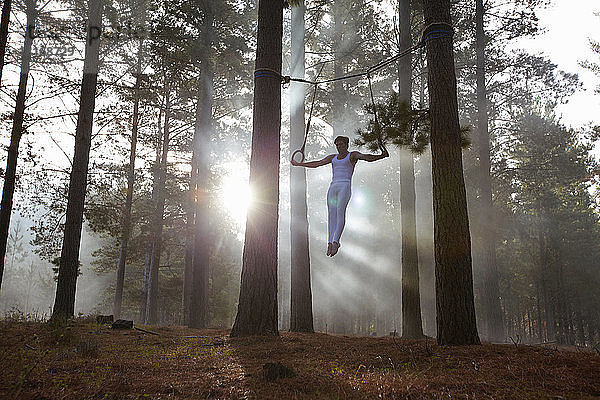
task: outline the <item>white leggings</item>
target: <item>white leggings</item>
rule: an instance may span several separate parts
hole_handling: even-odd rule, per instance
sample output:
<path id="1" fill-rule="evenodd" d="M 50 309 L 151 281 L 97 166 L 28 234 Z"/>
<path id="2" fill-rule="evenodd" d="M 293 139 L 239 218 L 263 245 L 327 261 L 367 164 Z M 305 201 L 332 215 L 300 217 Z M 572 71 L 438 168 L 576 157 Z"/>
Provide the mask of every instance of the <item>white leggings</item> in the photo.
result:
<path id="1" fill-rule="evenodd" d="M 328 243 L 339 242 L 345 223 L 345 217 L 346 209 L 351 197 L 351 182 L 331 182 L 327 195 L 328 215 Z"/>

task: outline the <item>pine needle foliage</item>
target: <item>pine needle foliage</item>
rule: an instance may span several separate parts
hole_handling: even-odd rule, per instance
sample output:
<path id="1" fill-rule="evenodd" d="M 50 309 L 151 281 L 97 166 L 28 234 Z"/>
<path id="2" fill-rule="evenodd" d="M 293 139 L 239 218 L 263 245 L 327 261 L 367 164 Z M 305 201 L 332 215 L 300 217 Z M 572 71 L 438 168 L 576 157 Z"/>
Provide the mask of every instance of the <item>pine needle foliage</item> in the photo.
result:
<path id="1" fill-rule="evenodd" d="M 354 140 L 354 144 L 360 147 L 364 146 L 372 151 L 377 151 L 380 145 L 392 144 L 400 148 L 406 148 L 416 154 L 423 154 L 429 142 L 430 120 L 428 109 L 412 109 L 406 101 L 400 101 L 397 92 L 393 92 L 385 103 L 368 104 L 364 106 L 367 113 L 373 116 L 368 122 L 366 128 L 357 130 L 358 138 Z M 375 119 L 375 111 L 377 115 L 377 123 Z"/>
<path id="2" fill-rule="evenodd" d="M 374 118 L 370 118 L 365 129 L 358 129 L 356 132 L 358 136 L 354 141 L 355 146 L 365 147 L 371 151 L 377 151 L 383 145 L 390 144 L 410 150 L 413 154 L 420 155 L 426 150 L 430 142 L 430 117 L 428 109 L 414 109 L 405 101 L 401 101 L 397 93 L 393 91 L 385 103 L 366 104 L 363 109 Z M 460 131 L 461 139 L 461 145 L 463 149 L 470 147 L 471 143 L 470 136 L 470 126 L 462 126 Z M 375 111 L 377 115 L 377 123 L 375 119 Z"/>

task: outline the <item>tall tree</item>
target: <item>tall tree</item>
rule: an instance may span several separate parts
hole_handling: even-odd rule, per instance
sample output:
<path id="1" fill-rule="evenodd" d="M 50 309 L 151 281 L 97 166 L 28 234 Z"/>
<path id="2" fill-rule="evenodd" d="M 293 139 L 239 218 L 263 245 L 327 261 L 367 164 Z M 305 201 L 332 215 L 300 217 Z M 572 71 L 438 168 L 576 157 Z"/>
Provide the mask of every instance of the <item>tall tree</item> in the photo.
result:
<path id="1" fill-rule="evenodd" d="M 1 83 L 2 73 L 3 69 L 6 50 L 6 46 L 8 37 L 8 32 L 12 0 L 4 0 L 2 9 L 0 25 L 0 85 Z M 29 30 L 29 24 L 28 27 Z"/>
<path id="2" fill-rule="evenodd" d="M 204 18 L 203 25 L 201 29 L 202 39 L 202 45 L 199 50 L 200 74 L 198 82 L 198 99 L 193 144 L 193 155 L 192 159 L 195 178 L 191 187 L 194 192 L 195 202 L 194 241 L 192 259 L 192 279 L 189 318 L 189 326 L 195 328 L 205 328 L 209 322 L 209 306 L 208 302 L 209 280 L 210 241 L 209 222 L 209 183 L 210 179 L 209 156 L 210 152 L 209 148 L 212 131 L 213 99 L 213 51 L 212 47 L 214 42 L 214 2 L 203 2 Z"/>
<path id="3" fill-rule="evenodd" d="M 142 77 L 143 39 L 140 39 L 139 43 L 135 85 L 133 89 L 134 93 L 134 99 L 131 136 L 130 141 L 130 153 L 127 177 L 127 185 L 126 200 L 123 209 L 121 239 L 119 257 L 117 268 L 117 272 L 113 310 L 114 317 L 118 319 L 121 313 L 122 298 L 129 239 L 130 238 L 132 225 L 131 219 L 134 187 L 135 181 L 135 165 L 139 117 L 140 92 Z"/>
<path id="4" fill-rule="evenodd" d="M 232 337 L 257 334 L 266 335 L 278 335 L 277 291 L 277 244 L 278 222 L 280 136 L 281 116 L 281 85 L 279 76 L 281 72 L 282 56 L 283 2 L 279 0 L 259 0 L 258 9 L 258 25 L 253 115 L 252 147 L 250 165 L 250 186 L 253 192 L 253 201 L 249 208 L 246 225 L 240 293 L 237 315 L 231 333 Z"/>
<path id="5" fill-rule="evenodd" d="M 400 205 L 402 233 L 402 337 L 410 339 L 417 339 L 423 337 L 420 301 L 418 255 L 416 224 L 416 201 L 414 167 L 414 156 L 408 149 L 400 149 Z M 410 53 L 400 59 L 398 63 L 399 93 L 398 91 L 399 100 L 411 108 L 412 92 L 412 58 Z M 411 45 L 411 0 L 399 0 L 398 4 L 399 24 L 399 49 L 408 49 Z"/>
<path id="6" fill-rule="evenodd" d="M 479 344 L 474 307 L 471 247 L 462 161 L 461 144 L 453 50 L 452 29 L 450 11 L 450 0 L 423 0 L 426 29 L 425 36 L 427 43 L 428 86 L 430 106 L 433 191 L 436 280 L 437 342 L 442 345 L 456 345 Z"/>
<path id="7" fill-rule="evenodd" d="M 344 75 L 350 61 L 351 47 L 351 33 L 347 28 L 349 4 L 341 1 L 331 2 L 331 16 L 333 20 L 332 42 L 333 64 L 333 77 L 339 77 Z M 330 115 L 333 136 L 346 135 L 347 131 L 346 111 L 348 104 L 348 94 L 343 80 L 337 80 L 332 83 Z M 332 332 L 340 334 L 349 333 L 350 329 L 349 313 L 347 300 L 348 290 L 346 285 L 340 285 L 335 292 L 333 299 L 329 304 L 330 310 L 330 326 Z M 330 280 L 339 281 L 343 280 L 341 265 L 345 265 L 339 255 L 330 265 Z"/>
<path id="8" fill-rule="evenodd" d="M 435 272 L 433 230 L 432 183 L 431 168 L 431 153 L 429 147 L 418 160 L 415 166 L 421 172 L 416 175 L 415 183 L 417 190 L 416 196 L 418 200 L 417 205 L 417 238 L 419 257 L 420 287 L 424 334 L 432 337 L 436 335 L 435 308 Z M 418 83 L 418 100 L 419 108 L 424 108 L 426 87 L 425 60 L 421 56 L 417 67 L 420 71 Z"/>
<path id="9" fill-rule="evenodd" d="M 164 86 L 163 88 L 164 94 L 161 98 L 156 126 L 156 143 L 153 142 L 155 154 L 154 167 L 152 171 L 153 180 L 151 196 L 151 206 L 156 210 L 157 199 L 158 195 L 159 167 L 163 150 L 162 143 L 164 130 L 162 123 L 163 114 L 166 109 L 165 105 L 167 96 Z M 147 305 L 148 301 L 148 297 L 152 257 L 154 250 L 154 223 L 145 230 L 144 236 L 146 249 L 145 254 L 143 280 L 141 297 L 140 302 L 140 320 L 145 321 L 147 320 L 148 309 Z M 154 217 L 150 216 L 149 220 L 154 222 Z M 163 64 L 160 68 L 164 68 Z"/>
<path id="10" fill-rule="evenodd" d="M 160 160 L 155 167 L 155 187 L 152 222 L 151 247 L 147 278 L 148 278 L 146 298 L 146 303 L 145 324 L 154 324 L 158 323 L 158 302 L 159 280 L 159 272 L 162 250 L 162 243 L 164 223 L 164 214 L 166 199 L 166 190 L 165 186 L 167 177 L 168 155 L 170 136 L 170 124 L 172 101 L 172 91 L 170 81 L 173 78 L 168 76 L 166 71 L 164 76 L 165 94 L 165 113 L 161 146 Z"/>
<path id="11" fill-rule="evenodd" d="M 61 253 L 56 296 L 52 315 L 52 319 L 60 319 L 72 317 L 74 313 L 76 282 L 79 270 L 79 255 L 85 198 L 87 184 L 89 157 L 91 142 L 99 62 L 99 53 L 102 24 L 103 2 L 95 0 L 88 0 L 88 15 L 86 46 L 83 76 L 81 87 L 80 104 L 75 137 L 75 146 L 69 186 L 64 235 Z"/>
<path id="12" fill-rule="evenodd" d="M 16 170 L 18 159 L 19 146 L 23 131 L 23 126 L 25 107 L 27 84 L 30 70 L 31 52 L 33 39 L 35 35 L 35 26 L 38 12 L 36 9 L 37 0 L 26 0 L 27 29 L 25 37 L 22 55 L 20 77 L 13 120 L 13 125 L 8 153 L 6 171 L 4 175 L 4 180 L 1 204 L 0 207 L 0 288 L 2 284 L 2 278 L 4 271 L 7 242 L 9 234 L 9 229 L 12 210 L 16 178 Z"/>
<path id="13" fill-rule="evenodd" d="M 482 246 L 481 261 L 481 267 L 482 271 L 480 293 L 482 304 L 482 311 L 486 316 L 483 320 L 483 330 L 486 334 L 488 340 L 497 341 L 504 341 L 502 309 L 500 303 L 499 280 L 496 261 L 494 210 L 492 200 L 492 190 L 490 172 L 490 149 L 488 123 L 487 93 L 485 77 L 485 49 L 486 39 L 484 31 L 484 9 L 483 0 L 476 0 L 476 92 L 477 114 L 477 135 L 479 147 L 479 194 L 480 198 L 479 217 L 478 221 L 480 238 Z"/>
<path id="14" fill-rule="evenodd" d="M 304 168 L 290 168 L 290 222 L 291 244 L 291 291 L 290 330 L 296 332 L 314 332 L 313 321 L 309 245 L 306 190 L 307 192 L 306 172 Z M 305 4 L 292 8 L 291 14 L 291 76 L 301 77 L 305 76 Z M 305 85 L 301 83 L 293 83 L 290 88 L 290 156 L 303 145 L 305 131 Z"/>

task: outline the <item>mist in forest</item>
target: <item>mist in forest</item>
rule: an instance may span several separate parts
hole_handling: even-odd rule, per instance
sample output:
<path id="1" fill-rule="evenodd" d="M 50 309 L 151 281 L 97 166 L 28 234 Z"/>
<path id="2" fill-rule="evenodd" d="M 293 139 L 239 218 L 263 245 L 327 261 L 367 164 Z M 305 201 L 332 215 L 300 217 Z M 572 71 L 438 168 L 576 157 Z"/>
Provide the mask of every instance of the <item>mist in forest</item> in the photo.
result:
<path id="1" fill-rule="evenodd" d="M 143 40 L 126 34 L 100 37 L 100 59 L 74 314 L 113 314 L 119 258 L 123 251 L 124 210 L 130 188 L 131 206 L 120 318 L 148 323 L 149 291 L 156 290 L 157 324 L 189 325 L 194 221 L 200 219 L 197 204 L 205 204 L 208 217 L 203 245 L 208 249 L 207 327 L 231 328 L 237 314 L 247 209 L 258 196 L 248 186 L 251 152 L 256 16 L 255 2 L 225 1 L 195 7 L 156 1 L 112 1 L 104 9 L 104 23 L 114 33 L 117 27 L 145 25 Z M 477 321 L 481 339 L 507 342 L 510 337 L 532 343 L 551 342 L 586 345 L 600 340 L 599 258 L 598 165 L 591 153 L 600 133 L 598 127 L 566 128 L 557 114 L 557 107 L 583 86 L 577 75 L 562 71 L 545 56 L 505 48 L 501 37 L 488 45 L 487 109 L 492 209 L 486 206 L 482 185 L 475 56 L 473 32 L 475 5 L 455 9 L 455 63 L 457 67 L 459 116 L 466 135 L 462 154 L 470 226 Z M 16 172 L 17 179 L 0 296 L 0 312 L 49 317 L 55 300 L 57 269 L 60 262 L 86 40 L 87 3 L 64 1 L 73 9 L 68 13 L 58 4 L 49 6 L 36 20 L 41 31 L 57 33 L 34 39 L 24 130 Z M 332 174 L 330 165 L 306 170 L 311 283 L 314 330 L 331 334 L 402 335 L 402 258 L 399 148 L 388 142 L 390 157 L 373 163 L 357 162 L 339 254 L 327 257 L 327 193 Z M 375 152 L 352 143 L 373 117 L 365 107 L 373 104 L 366 76 L 318 85 L 311 117 L 314 85 L 305 82 L 305 98 L 290 98 L 291 86 L 282 87 L 278 241 L 278 329 L 290 330 L 291 267 L 290 222 L 290 154 L 290 103 L 305 109 L 305 121 L 311 122 L 306 141 L 306 160 L 317 160 L 336 152 L 333 141 L 338 134 L 350 137 L 350 151 Z M 314 5 L 306 3 L 305 79 L 315 82 L 361 71 L 401 52 L 395 3 L 339 2 Z M 436 317 L 432 161 L 429 145 L 421 153 L 413 153 L 420 305 L 424 335 L 436 337 Z M 30 2 L 15 1 L 2 79 L 1 140 L 4 149 L 10 144 L 28 6 Z M 426 51 L 417 48 L 412 54 L 412 108 L 428 112 Z M 391 63 L 372 75 L 373 100 L 383 109 L 398 89 L 398 63 Z M 534 9 L 517 3 L 503 11 L 507 18 L 522 10 L 526 16 L 518 27 L 509 27 L 503 35 L 527 36 L 537 29 Z M 292 31 L 290 9 L 284 10 L 283 75 L 290 75 Z M 134 187 L 127 186 L 134 119 L 137 133 Z M 423 28 L 422 10 L 413 9 L 411 36 L 416 44 Z M 488 237 L 494 237 L 494 262 L 489 259 Z M 157 268 L 157 289 L 151 289 L 151 268 Z M 489 316 L 494 312 L 501 316 L 501 326 Z"/>
<path id="2" fill-rule="evenodd" d="M 4 315 L 9 315 L 16 318 L 26 317 L 37 320 L 47 319 L 50 315 L 56 289 L 56 265 L 42 258 L 36 254 L 31 242 L 33 238 L 29 230 L 31 221 L 21 218 L 15 218 L 9 238 L 9 243 L 7 254 L 8 261 L 5 267 L 4 274 L 2 295 L 0 299 L 0 312 Z M 93 252 L 101 247 L 101 241 L 91 232 L 84 230 L 82 241 L 83 250 L 81 255 L 82 265 L 81 275 L 78 281 L 76 300 L 76 313 L 85 315 L 100 312 L 98 307 L 114 279 L 112 274 L 101 274 L 93 269 L 94 259 Z"/>

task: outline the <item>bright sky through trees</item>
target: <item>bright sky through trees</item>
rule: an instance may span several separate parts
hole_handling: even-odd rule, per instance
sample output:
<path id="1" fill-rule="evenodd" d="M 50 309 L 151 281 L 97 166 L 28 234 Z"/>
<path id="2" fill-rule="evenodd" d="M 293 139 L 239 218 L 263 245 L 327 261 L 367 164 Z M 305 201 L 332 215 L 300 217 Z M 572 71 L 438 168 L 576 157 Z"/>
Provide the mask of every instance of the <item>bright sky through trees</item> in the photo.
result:
<path id="1" fill-rule="evenodd" d="M 251 195 L 248 183 L 248 166 L 241 162 L 231 163 L 231 164 L 225 168 L 228 172 L 223 176 L 220 195 L 222 200 L 222 205 L 232 217 L 241 230 L 243 231 L 246 220 L 246 212 L 251 200 Z"/>
<path id="2" fill-rule="evenodd" d="M 600 123 L 600 96 L 593 91 L 600 85 L 600 77 L 581 67 L 578 63 L 585 60 L 594 60 L 595 54 L 590 50 L 589 39 L 600 41 L 600 3 L 596 0 L 553 0 L 547 9 L 538 10 L 540 25 L 545 31 L 533 39 L 524 39 L 519 42 L 519 46 L 533 52 L 542 52 L 561 68 L 567 72 L 578 74 L 583 84 L 584 90 L 576 93 L 570 98 L 567 104 L 559 106 L 559 111 L 565 124 L 574 127 L 580 127 L 591 122 L 596 125 Z"/>

